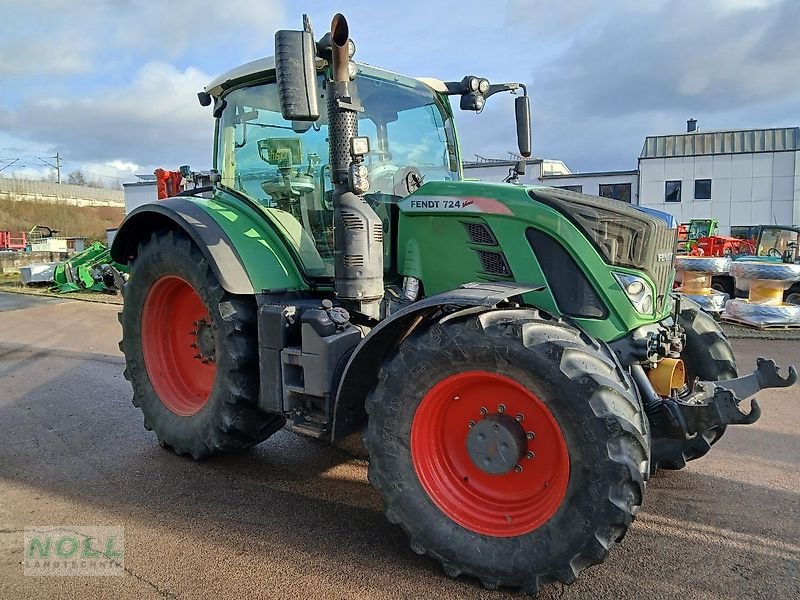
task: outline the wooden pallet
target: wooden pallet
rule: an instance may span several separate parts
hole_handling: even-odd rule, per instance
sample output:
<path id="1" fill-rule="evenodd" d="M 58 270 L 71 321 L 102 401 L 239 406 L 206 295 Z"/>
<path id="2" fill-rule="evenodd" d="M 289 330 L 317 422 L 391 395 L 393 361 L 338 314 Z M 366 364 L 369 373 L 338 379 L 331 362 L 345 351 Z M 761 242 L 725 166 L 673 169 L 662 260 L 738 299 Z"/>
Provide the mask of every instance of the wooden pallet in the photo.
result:
<path id="1" fill-rule="evenodd" d="M 765 331 L 800 330 L 800 323 L 794 324 L 759 324 L 753 323 L 736 318 L 723 315 L 721 318 L 722 321 L 755 329 Z"/>

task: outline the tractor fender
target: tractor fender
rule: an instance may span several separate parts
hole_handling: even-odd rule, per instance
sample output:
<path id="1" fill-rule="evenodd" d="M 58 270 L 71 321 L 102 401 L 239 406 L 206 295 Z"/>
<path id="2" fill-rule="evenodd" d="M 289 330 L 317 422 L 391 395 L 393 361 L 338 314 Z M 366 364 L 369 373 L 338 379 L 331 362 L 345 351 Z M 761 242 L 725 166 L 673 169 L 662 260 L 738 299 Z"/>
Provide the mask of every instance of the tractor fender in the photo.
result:
<path id="1" fill-rule="evenodd" d="M 512 283 L 487 282 L 466 284 L 461 287 L 419 300 L 384 319 L 365 336 L 350 356 L 342 373 L 334 406 L 331 442 L 336 444 L 350 434 L 360 430 L 366 421 L 365 402 L 367 395 L 377 381 L 378 372 L 387 355 L 415 329 L 427 320 L 440 315 L 440 309 L 445 306 L 460 309 L 490 310 L 507 299 L 543 289 L 542 287 Z"/>
<path id="2" fill-rule="evenodd" d="M 253 295 L 254 289 L 239 253 L 224 229 L 202 207 L 186 198 L 173 197 L 159 202 L 141 205 L 129 213 L 123 221 L 115 236 L 111 248 L 111 256 L 116 262 L 127 264 L 137 256 L 139 243 L 149 239 L 153 231 L 161 229 L 180 229 L 189 235 L 204 255 L 223 288 L 231 294 Z"/>

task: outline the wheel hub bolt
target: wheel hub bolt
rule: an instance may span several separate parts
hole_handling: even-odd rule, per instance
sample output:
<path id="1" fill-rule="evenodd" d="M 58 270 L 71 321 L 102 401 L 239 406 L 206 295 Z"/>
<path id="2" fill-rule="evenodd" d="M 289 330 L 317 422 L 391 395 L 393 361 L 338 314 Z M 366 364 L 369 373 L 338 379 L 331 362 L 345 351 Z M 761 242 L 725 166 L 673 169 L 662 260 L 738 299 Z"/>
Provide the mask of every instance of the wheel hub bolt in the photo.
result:
<path id="1" fill-rule="evenodd" d="M 531 431 L 527 432 L 526 436 L 528 440 L 532 440 L 535 439 L 535 433 Z"/>
<path id="2" fill-rule="evenodd" d="M 518 422 L 522 422 L 524 419 L 524 415 L 520 414 L 518 414 L 515 418 L 516 421 Z"/>
<path id="3" fill-rule="evenodd" d="M 481 407 L 479 413 L 484 416 L 488 414 L 488 410 L 485 407 Z"/>
<path id="4" fill-rule="evenodd" d="M 471 428 L 475 426 L 476 424 L 476 422 L 472 420 L 470 420 L 468 426 Z"/>
<path id="5" fill-rule="evenodd" d="M 533 459 L 535 456 L 534 452 L 530 451 L 527 451 L 526 454 L 526 458 L 529 459 Z"/>
<path id="6" fill-rule="evenodd" d="M 499 406 L 498 404 L 498 412 L 500 413 L 504 413 L 506 409 L 505 405 L 504 404 L 500 404 Z"/>
<path id="7" fill-rule="evenodd" d="M 516 473 L 520 473 L 523 471 L 523 467 L 521 465 L 517 464 L 516 466 L 515 464 L 514 470 Z"/>

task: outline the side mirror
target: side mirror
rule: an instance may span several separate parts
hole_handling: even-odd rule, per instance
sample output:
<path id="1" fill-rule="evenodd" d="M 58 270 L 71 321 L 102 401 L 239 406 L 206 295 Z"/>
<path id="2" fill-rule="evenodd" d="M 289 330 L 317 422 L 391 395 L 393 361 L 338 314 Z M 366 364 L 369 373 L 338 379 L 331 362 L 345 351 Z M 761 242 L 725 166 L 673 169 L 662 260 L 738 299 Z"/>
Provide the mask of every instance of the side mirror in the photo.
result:
<path id="1" fill-rule="evenodd" d="M 275 65 L 279 99 L 283 118 L 292 121 L 316 121 L 319 117 L 316 67 L 315 69 L 316 45 L 308 21 L 304 17 L 305 30 L 301 31 L 280 30 L 275 33 Z"/>
<path id="2" fill-rule="evenodd" d="M 530 105 L 529 96 L 524 95 L 515 97 L 515 109 L 518 147 L 520 155 L 527 158 L 531 156 L 531 126 Z"/>

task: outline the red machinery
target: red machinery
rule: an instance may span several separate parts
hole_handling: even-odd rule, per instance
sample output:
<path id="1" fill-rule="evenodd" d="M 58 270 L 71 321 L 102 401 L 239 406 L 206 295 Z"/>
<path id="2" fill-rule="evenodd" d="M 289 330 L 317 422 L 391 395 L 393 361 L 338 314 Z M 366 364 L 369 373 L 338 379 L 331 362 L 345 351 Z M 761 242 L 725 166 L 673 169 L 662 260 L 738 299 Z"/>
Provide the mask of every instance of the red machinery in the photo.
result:
<path id="1" fill-rule="evenodd" d="M 20 232 L 0 231 L 0 250 L 24 250 L 27 246 L 27 234 L 24 232 Z"/>
<path id="2" fill-rule="evenodd" d="M 691 249 L 690 254 L 695 255 L 713 257 L 748 255 L 755 254 L 755 248 L 754 244 L 747 240 L 724 236 L 709 236 L 702 237 L 691 243 Z"/>
<path id="3" fill-rule="evenodd" d="M 159 200 L 174 196 L 182 191 L 183 176 L 180 171 L 171 171 L 159 168 L 154 173 L 156 177 L 157 187 L 157 196 Z"/>

